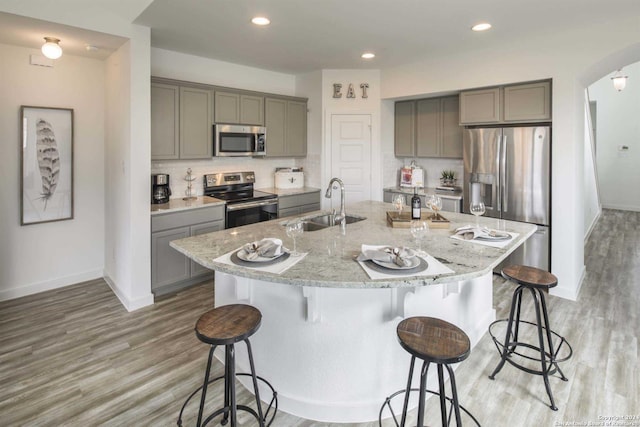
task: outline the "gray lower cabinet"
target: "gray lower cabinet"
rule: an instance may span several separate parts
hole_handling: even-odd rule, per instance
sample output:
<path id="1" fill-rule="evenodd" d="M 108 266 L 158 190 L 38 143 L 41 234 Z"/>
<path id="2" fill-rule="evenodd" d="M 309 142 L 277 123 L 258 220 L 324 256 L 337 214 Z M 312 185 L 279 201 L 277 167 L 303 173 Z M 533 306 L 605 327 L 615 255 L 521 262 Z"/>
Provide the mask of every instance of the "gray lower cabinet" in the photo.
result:
<path id="1" fill-rule="evenodd" d="M 302 157 L 306 156 L 307 150 L 307 102 L 275 98 L 265 98 L 265 125 L 267 129 L 267 157 Z"/>
<path id="2" fill-rule="evenodd" d="M 215 91 L 215 123 L 257 125 L 264 126 L 264 97 L 230 92 Z"/>
<path id="3" fill-rule="evenodd" d="M 443 197 L 440 194 L 443 206 L 441 211 L 460 213 L 462 208 L 460 199 Z M 387 190 L 383 190 L 383 201 L 386 203 L 392 203 L 393 197 L 397 194 L 403 194 L 405 197 L 405 205 L 410 206 L 412 195 L 410 194 L 397 191 Z M 421 203 L 423 208 L 427 207 L 426 206 L 426 198 L 424 195 L 420 195 Z"/>
<path id="4" fill-rule="evenodd" d="M 212 91 L 203 89 L 156 83 L 152 83 L 151 88 L 151 160 L 183 159 L 207 159 L 212 157 Z"/>
<path id="5" fill-rule="evenodd" d="M 279 196 L 278 201 L 278 218 L 300 215 L 309 212 L 315 211 L 320 209 L 320 190 L 319 190 L 308 193 L 298 194 L 293 195 Z"/>
<path id="6" fill-rule="evenodd" d="M 199 282 L 208 277 L 212 277 L 211 271 L 193 262 L 170 246 L 170 241 L 224 229 L 224 205 L 206 208 L 202 208 L 151 216 L 151 278 L 152 290 L 155 295 L 160 295 L 178 290 Z"/>

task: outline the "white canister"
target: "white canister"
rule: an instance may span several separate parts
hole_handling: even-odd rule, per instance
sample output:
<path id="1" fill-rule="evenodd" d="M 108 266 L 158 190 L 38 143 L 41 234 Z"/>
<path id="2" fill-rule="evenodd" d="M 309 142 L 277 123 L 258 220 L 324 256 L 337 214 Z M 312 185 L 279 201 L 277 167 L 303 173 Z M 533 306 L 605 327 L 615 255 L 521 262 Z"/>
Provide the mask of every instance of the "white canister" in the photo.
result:
<path id="1" fill-rule="evenodd" d="M 293 189 L 300 188 L 304 187 L 304 172 L 275 172 L 275 187 L 278 189 Z"/>

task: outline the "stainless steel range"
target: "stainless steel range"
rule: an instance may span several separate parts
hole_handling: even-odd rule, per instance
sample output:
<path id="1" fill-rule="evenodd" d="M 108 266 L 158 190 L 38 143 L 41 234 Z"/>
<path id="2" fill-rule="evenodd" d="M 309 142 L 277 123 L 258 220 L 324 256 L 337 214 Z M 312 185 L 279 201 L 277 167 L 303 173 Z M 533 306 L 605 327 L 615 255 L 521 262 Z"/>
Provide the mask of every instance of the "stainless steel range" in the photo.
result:
<path id="1" fill-rule="evenodd" d="M 204 195 L 217 198 L 226 201 L 226 228 L 230 228 L 269 220 L 277 218 L 278 202 L 277 195 L 254 190 L 255 176 L 254 172 L 228 172 L 226 173 L 208 174 L 204 175 Z"/>

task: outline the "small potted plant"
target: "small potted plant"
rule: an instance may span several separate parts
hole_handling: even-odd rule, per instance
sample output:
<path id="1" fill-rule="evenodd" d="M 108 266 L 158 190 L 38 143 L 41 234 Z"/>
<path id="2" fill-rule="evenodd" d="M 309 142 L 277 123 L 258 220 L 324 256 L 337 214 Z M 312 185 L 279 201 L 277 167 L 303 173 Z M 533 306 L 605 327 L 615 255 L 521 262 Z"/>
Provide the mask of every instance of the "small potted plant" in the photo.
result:
<path id="1" fill-rule="evenodd" d="M 452 170 L 443 170 L 441 173 L 441 185 L 451 187 L 455 186 L 456 180 L 455 176 L 455 172 Z"/>

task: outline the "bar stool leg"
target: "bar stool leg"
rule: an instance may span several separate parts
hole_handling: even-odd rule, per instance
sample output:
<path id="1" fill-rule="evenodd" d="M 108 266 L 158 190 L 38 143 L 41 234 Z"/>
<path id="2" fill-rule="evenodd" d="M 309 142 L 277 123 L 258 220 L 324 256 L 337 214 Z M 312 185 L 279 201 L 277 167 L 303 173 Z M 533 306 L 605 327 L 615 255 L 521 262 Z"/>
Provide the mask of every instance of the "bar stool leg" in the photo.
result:
<path id="1" fill-rule="evenodd" d="M 233 344 L 228 346 L 227 346 L 230 354 L 229 361 L 229 367 L 228 371 L 229 377 L 229 388 L 230 420 L 230 427 L 237 427 L 237 407 L 236 403 L 235 382 L 235 349 Z"/>
<path id="2" fill-rule="evenodd" d="M 546 331 L 547 339 L 550 351 L 550 354 L 554 355 L 554 347 L 552 343 L 552 337 L 551 330 L 548 317 L 548 314 L 545 297 L 541 290 L 537 290 L 540 296 L 540 300 L 542 305 L 542 312 L 545 324 L 544 322 Z M 568 378 L 564 375 L 557 362 L 555 362 L 555 355 L 552 361 L 557 370 L 561 377 L 562 381 L 568 381 Z"/>
<path id="3" fill-rule="evenodd" d="M 252 379 L 255 397 L 259 419 L 259 426 L 264 427 L 264 419 L 260 397 L 255 369 L 251 346 L 249 340 L 245 338 L 244 342 L 245 341 L 247 348 L 250 365 Z"/>
<path id="4" fill-rule="evenodd" d="M 519 333 L 520 319 L 523 288 L 520 287 L 516 289 L 517 295 L 517 304 L 515 321 L 513 337 L 513 341 L 514 343 L 518 342 Z M 515 346 L 509 353 L 513 353 Z"/>
<path id="5" fill-rule="evenodd" d="M 449 375 L 450 381 L 450 385 L 452 389 L 452 401 L 454 412 L 456 419 L 456 423 L 457 427 L 461 427 L 462 426 L 460 410 L 457 392 L 457 388 L 453 369 L 449 365 L 445 365 Z M 474 420 L 475 422 L 475 417 Z"/>
<path id="6" fill-rule="evenodd" d="M 418 420 L 417 427 L 424 427 L 424 414 L 426 393 L 427 379 L 427 375 L 429 366 L 429 362 L 425 360 L 422 367 L 420 381 L 419 399 L 418 414 Z"/>
<path id="7" fill-rule="evenodd" d="M 514 319 L 514 313 L 516 309 L 518 299 L 521 298 L 520 295 L 522 291 L 522 287 L 520 285 L 514 293 L 512 300 L 508 322 L 508 324 L 501 356 L 501 360 L 492 373 L 489 377 L 491 380 L 495 379 L 495 375 L 500 372 L 500 371 L 506 362 L 506 360 L 510 352 L 510 341 Z"/>
<path id="8" fill-rule="evenodd" d="M 530 289 L 532 296 L 534 300 L 534 306 L 536 314 L 537 325 L 539 342 L 541 358 L 541 362 L 542 374 L 546 390 L 551 403 L 550 408 L 556 412 L 558 409 L 555 405 L 548 377 L 548 373 L 545 350 L 545 346 L 542 328 L 541 317 L 541 312 L 540 303 L 537 295 L 534 289 Z M 554 351 L 550 348 L 550 352 Z M 548 324 L 547 329 L 548 331 Z"/>
<path id="9" fill-rule="evenodd" d="M 404 427 L 405 425 L 407 415 L 409 398 L 410 394 L 412 380 L 415 361 L 415 356 L 412 356 L 411 359 L 409 372 L 407 384 L 403 406 L 403 409 L 400 427 Z"/>
<path id="10" fill-rule="evenodd" d="M 205 401 L 207 388 L 209 380 L 211 365 L 214 351 L 216 347 L 212 345 L 210 349 L 204 380 L 201 397 L 200 407 L 199 410 L 197 422 L 197 427 L 200 427 L 201 425 Z"/>
<path id="11" fill-rule="evenodd" d="M 445 383 L 444 381 L 443 368 L 442 364 L 437 364 L 437 370 L 439 386 L 439 395 L 441 415 L 442 425 L 444 427 L 448 426 L 448 420 L 446 406 Z"/>

